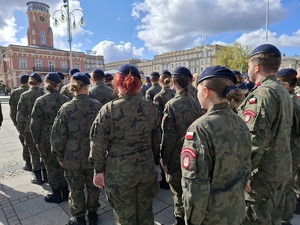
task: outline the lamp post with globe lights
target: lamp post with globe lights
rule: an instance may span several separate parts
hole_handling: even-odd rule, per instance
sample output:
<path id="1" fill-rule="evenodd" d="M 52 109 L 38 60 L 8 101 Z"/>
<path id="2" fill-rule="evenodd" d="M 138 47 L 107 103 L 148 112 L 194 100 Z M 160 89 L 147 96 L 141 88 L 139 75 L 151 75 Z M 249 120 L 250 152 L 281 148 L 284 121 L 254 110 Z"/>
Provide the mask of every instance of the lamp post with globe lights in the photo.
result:
<path id="1" fill-rule="evenodd" d="M 85 16 L 82 10 L 78 9 L 73 9 L 75 10 L 70 11 L 69 4 L 69 0 L 63 0 L 63 6 L 61 6 L 61 9 L 57 10 L 53 13 L 53 25 L 54 27 L 58 27 L 60 24 L 60 22 L 63 23 L 67 22 L 68 37 L 69 47 L 69 54 L 70 68 L 74 67 L 73 66 L 72 51 L 72 33 L 71 29 L 75 30 L 77 27 L 76 21 L 74 13 L 76 12 L 80 12 L 82 15 L 80 20 L 79 23 L 80 26 L 85 26 Z M 55 16 L 58 13 L 60 13 L 60 16 L 58 20 Z"/>

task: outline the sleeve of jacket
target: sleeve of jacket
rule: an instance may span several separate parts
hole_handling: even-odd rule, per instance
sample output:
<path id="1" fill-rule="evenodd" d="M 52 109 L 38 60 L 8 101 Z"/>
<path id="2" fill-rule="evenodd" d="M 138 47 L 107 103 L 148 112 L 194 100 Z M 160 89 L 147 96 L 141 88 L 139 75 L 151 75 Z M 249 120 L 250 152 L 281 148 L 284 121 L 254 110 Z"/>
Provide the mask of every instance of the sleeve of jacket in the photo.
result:
<path id="1" fill-rule="evenodd" d="M 161 122 L 160 116 L 155 106 L 154 105 L 157 116 L 155 122 L 155 126 L 153 130 L 152 129 L 151 139 L 152 137 L 151 144 L 151 145 L 154 157 L 159 157 L 159 151 L 161 140 L 161 133 L 160 120 Z"/>
<path id="2" fill-rule="evenodd" d="M 172 152 L 174 149 L 176 143 L 177 135 L 175 117 L 175 113 L 172 107 L 168 104 L 167 104 L 164 110 L 164 114 L 161 127 L 162 127 L 162 138 L 160 148 L 160 154 L 162 161 L 163 165 L 168 165 L 169 162 L 171 158 Z"/>
<path id="3" fill-rule="evenodd" d="M 61 108 L 58 113 L 55 119 L 54 123 L 52 127 L 50 140 L 51 144 L 51 150 L 54 155 L 56 155 L 58 161 L 62 162 L 64 158 L 65 151 L 65 147 L 68 139 L 69 134 L 68 129 L 67 116 L 65 111 L 64 108 Z"/>
<path id="4" fill-rule="evenodd" d="M 110 121 L 110 112 L 111 106 L 110 108 L 111 103 L 109 103 L 102 107 L 99 113 L 94 121 L 90 130 L 91 152 L 90 150 L 89 160 L 93 167 L 96 173 L 100 173 L 105 172 L 106 160 L 106 156 L 109 144 L 110 126 L 109 127 Z"/>
<path id="5" fill-rule="evenodd" d="M 17 117 L 17 106 L 18 102 L 16 102 L 15 93 L 16 92 L 12 91 L 9 101 L 10 109 L 10 117 L 12 120 L 14 124 L 14 126 L 17 126 L 16 115 Z"/>
<path id="6" fill-rule="evenodd" d="M 17 128 L 20 133 L 20 134 L 24 135 L 26 123 L 26 117 L 27 117 L 29 112 L 28 111 L 26 103 L 26 100 L 23 94 L 21 94 L 20 99 L 18 103 L 17 110 L 17 115 L 16 119 L 17 123 Z"/>
<path id="7" fill-rule="evenodd" d="M 40 144 L 41 142 L 40 137 L 41 133 L 42 123 L 44 116 L 43 118 L 43 113 L 41 105 L 39 100 L 37 100 L 34 105 L 31 116 L 30 130 L 33 138 L 34 143 L 36 144 Z"/>

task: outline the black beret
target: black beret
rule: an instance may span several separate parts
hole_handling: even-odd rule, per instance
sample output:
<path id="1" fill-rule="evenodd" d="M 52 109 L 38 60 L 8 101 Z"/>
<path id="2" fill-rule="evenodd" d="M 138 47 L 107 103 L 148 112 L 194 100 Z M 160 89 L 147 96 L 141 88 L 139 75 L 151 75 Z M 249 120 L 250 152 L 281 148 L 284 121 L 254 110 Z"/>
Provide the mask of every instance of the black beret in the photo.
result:
<path id="1" fill-rule="evenodd" d="M 175 69 L 172 73 L 172 75 L 181 75 L 186 76 L 192 78 L 193 78 L 192 74 L 188 68 L 181 66 L 180 66 L 176 68 Z"/>
<path id="2" fill-rule="evenodd" d="M 20 83 L 23 84 L 27 83 L 29 79 L 29 75 L 27 74 L 25 74 L 21 76 L 20 79 Z"/>
<path id="3" fill-rule="evenodd" d="M 281 77 L 283 76 L 290 75 L 297 76 L 297 71 L 291 68 L 286 68 L 279 70 L 276 74 L 277 77 Z"/>
<path id="4" fill-rule="evenodd" d="M 232 73 L 236 76 L 241 76 L 241 73 L 240 72 L 236 70 L 232 70 Z"/>
<path id="5" fill-rule="evenodd" d="M 84 73 L 90 80 L 91 76 L 90 74 L 86 72 L 87 73 Z"/>
<path id="6" fill-rule="evenodd" d="M 154 71 L 154 72 L 151 73 L 151 76 L 154 76 L 159 77 L 160 76 L 159 73 Z"/>
<path id="7" fill-rule="evenodd" d="M 214 77 L 220 77 L 224 78 L 229 79 L 235 83 L 236 83 L 237 79 L 236 77 L 231 70 L 223 66 L 213 66 L 206 68 L 198 78 L 197 83 L 198 84 L 204 80 Z"/>
<path id="8" fill-rule="evenodd" d="M 106 73 L 105 75 L 105 79 L 106 81 L 110 81 L 114 79 L 113 75 L 109 74 L 111 73 Z"/>
<path id="9" fill-rule="evenodd" d="M 57 74 L 59 73 L 55 73 L 51 72 L 53 73 L 49 73 L 45 76 L 45 80 L 46 79 L 50 80 L 56 83 L 61 83 L 61 80 L 59 75 Z"/>
<path id="10" fill-rule="evenodd" d="M 81 72 L 78 72 L 76 73 L 71 77 L 75 80 L 79 80 L 83 82 L 84 84 L 88 85 L 90 84 L 90 80 L 88 76 Z"/>
<path id="11" fill-rule="evenodd" d="M 163 70 L 162 73 L 162 74 L 166 74 L 171 76 L 171 72 L 167 70 Z"/>
<path id="12" fill-rule="evenodd" d="M 70 68 L 69 74 L 72 76 L 76 73 L 81 71 L 77 68 L 72 68 L 71 70 Z"/>
<path id="13" fill-rule="evenodd" d="M 98 68 L 95 69 L 91 72 L 96 73 L 102 76 L 103 77 L 105 77 L 105 75 L 104 71 Z"/>
<path id="14" fill-rule="evenodd" d="M 63 73 L 59 72 L 56 72 L 59 76 L 61 80 L 64 80 L 65 77 L 64 77 Z"/>
<path id="15" fill-rule="evenodd" d="M 29 76 L 33 78 L 40 83 L 42 83 L 42 80 L 39 74 L 35 73 L 33 73 Z"/>
<path id="16" fill-rule="evenodd" d="M 134 75 L 135 76 L 140 79 L 141 79 L 139 70 L 133 65 L 131 64 L 124 64 L 120 66 L 118 70 L 118 73 L 122 74 L 126 76 L 130 74 Z"/>
<path id="17" fill-rule="evenodd" d="M 281 53 L 278 49 L 278 48 L 273 45 L 269 44 L 265 44 L 261 45 L 255 48 L 252 53 L 251 52 L 250 58 L 254 56 L 255 55 L 263 53 L 268 54 L 274 54 L 276 56 L 281 57 Z"/>

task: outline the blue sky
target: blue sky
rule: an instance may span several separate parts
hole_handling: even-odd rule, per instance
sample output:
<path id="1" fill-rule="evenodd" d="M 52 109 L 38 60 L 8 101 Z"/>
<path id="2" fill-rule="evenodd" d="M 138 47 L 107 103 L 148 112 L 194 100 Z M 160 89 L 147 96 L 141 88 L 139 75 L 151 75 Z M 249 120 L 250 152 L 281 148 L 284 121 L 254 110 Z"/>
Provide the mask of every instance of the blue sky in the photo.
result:
<path id="1" fill-rule="evenodd" d="M 253 47 L 265 42 L 266 10 L 267 0 L 143 0 L 70 0 L 70 9 L 82 9 L 85 15 L 86 26 L 73 31 L 73 50 L 81 51 L 94 50 L 97 54 L 104 55 L 105 62 L 122 60 L 130 58 L 153 59 L 153 55 L 169 51 L 184 49 L 205 44 L 207 35 L 208 44 L 231 44 L 236 42 Z M 269 23 L 268 42 L 277 46 L 285 54 L 289 56 L 300 55 L 300 0 L 269 0 Z M 25 0 L 1 0 L 0 17 L 0 45 L 5 46 L 12 44 L 27 45 L 27 32 L 28 22 L 26 12 L 27 8 Z M 53 27 L 55 48 L 68 49 L 66 23 L 57 28 Z M 49 5 L 51 14 L 63 4 L 63 0 L 42 0 Z M 81 14 L 73 12 L 78 22 Z"/>

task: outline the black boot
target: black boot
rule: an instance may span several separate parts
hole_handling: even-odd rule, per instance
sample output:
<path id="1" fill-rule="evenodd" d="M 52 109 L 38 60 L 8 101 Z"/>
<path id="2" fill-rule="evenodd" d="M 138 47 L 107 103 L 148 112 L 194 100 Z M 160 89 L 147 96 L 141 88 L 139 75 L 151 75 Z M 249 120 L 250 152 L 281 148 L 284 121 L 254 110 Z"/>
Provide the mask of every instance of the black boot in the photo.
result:
<path id="1" fill-rule="evenodd" d="M 176 217 L 176 222 L 172 225 L 185 225 L 185 224 L 184 220 L 178 217 Z"/>
<path id="2" fill-rule="evenodd" d="M 60 189 L 58 189 L 52 188 L 53 192 L 52 194 L 49 194 L 44 197 L 44 199 L 46 202 L 59 204 L 60 202 L 61 204 L 62 200 Z"/>
<path id="3" fill-rule="evenodd" d="M 28 163 L 27 161 L 26 163 L 23 167 L 23 170 L 28 171 L 32 171 L 32 166 L 30 162 Z"/>
<path id="4" fill-rule="evenodd" d="M 41 170 L 36 170 L 38 171 L 33 171 L 34 174 L 33 175 L 31 181 L 31 183 L 40 185 L 43 184 L 42 176 L 41 174 Z"/>
<path id="5" fill-rule="evenodd" d="M 46 169 L 44 168 L 42 168 L 42 170 L 43 182 L 46 183 L 48 182 L 47 173 Z"/>
<path id="6" fill-rule="evenodd" d="M 98 217 L 97 213 L 95 212 L 89 212 L 88 215 L 89 221 L 89 225 L 97 225 Z"/>
<path id="7" fill-rule="evenodd" d="M 158 183 L 160 183 L 160 188 L 162 189 L 169 190 L 170 188 L 169 184 L 167 182 L 165 177 L 163 176 L 162 175 L 162 180 Z"/>
<path id="8" fill-rule="evenodd" d="M 61 186 L 61 190 L 59 191 L 61 191 L 62 201 L 68 201 L 69 191 L 68 186 Z"/>
<path id="9" fill-rule="evenodd" d="M 68 225 L 86 225 L 85 217 L 84 216 L 82 217 L 71 217 L 69 220 Z"/>

